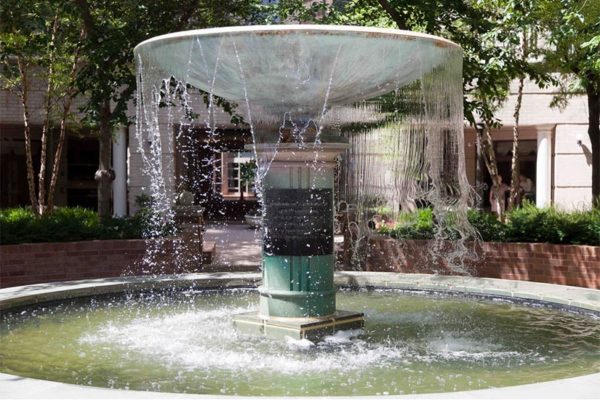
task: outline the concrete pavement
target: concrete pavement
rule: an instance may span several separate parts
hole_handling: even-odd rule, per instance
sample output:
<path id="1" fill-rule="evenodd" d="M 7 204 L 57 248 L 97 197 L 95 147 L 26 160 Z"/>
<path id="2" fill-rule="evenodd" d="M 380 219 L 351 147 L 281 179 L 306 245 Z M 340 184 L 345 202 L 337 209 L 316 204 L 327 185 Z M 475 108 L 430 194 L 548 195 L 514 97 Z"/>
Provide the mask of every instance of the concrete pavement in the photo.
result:
<path id="1" fill-rule="evenodd" d="M 262 241 L 260 229 L 256 229 L 250 228 L 247 224 L 239 222 L 208 222 L 204 234 L 204 241 L 211 241 L 216 243 L 216 255 L 214 260 L 211 265 L 205 266 L 204 270 L 237 271 L 253 271 L 258 270 L 261 264 L 261 255 Z"/>

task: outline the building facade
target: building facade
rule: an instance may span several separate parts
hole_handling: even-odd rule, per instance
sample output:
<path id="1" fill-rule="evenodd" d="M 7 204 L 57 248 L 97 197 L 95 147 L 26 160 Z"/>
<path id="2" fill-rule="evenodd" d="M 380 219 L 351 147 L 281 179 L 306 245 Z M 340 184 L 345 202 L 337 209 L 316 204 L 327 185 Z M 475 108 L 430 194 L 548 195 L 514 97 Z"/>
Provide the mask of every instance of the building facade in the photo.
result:
<path id="1" fill-rule="evenodd" d="M 565 210 L 577 210 L 590 208 L 592 203 L 591 184 L 592 171 L 591 144 L 588 132 L 588 117 L 587 100 L 585 95 L 573 95 L 564 109 L 550 108 L 551 101 L 560 92 L 554 87 L 541 89 L 531 82 L 526 82 L 523 94 L 519 128 L 519 146 L 520 172 L 532 181 L 535 188 L 535 204 L 540 207 L 552 205 Z M 503 124 L 501 128 L 493 130 L 492 136 L 500 173 L 506 183 L 510 183 L 515 103 L 517 96 L 517 82 L 512 82 L 510 96 L 496 114 Z M 476 129 L 471 127 L 465 127 L 465 148 L 467 175 L 472 185 L 476 185 L 478 180 Z M 480 179 L 489 188 L 491 181 L 485 170 Z"/>
<path id="2" fill-rule="evenodd" d="M 243 166 L 251 161 L 251 156 L 244 147 L 252 141 L 249 131 L 231 123 L 231 115 L 219 111 L 210 117 L 219 130 L 212 130 L 205 124 L 209 117 L 206 107 L 198 107 L 200 113 L 190 126 L 176 106 L 171 111 L 165 110 L 161 116 L 161 139 L 162 165 L 166 191 L 174 198 L 179 190 L 193 191 L 198 201 L 217 205 L 208 217 L 219 218 L 218 209 L 238 218 L 240 214 L 257 205 L 251 183 L 242 179 Z M 570 98 L 567 107 L 561 110 L 551 108 L 550 103 L 557 92 L 556 88 L 541 89 L 532 83 L 526 83 L 524 92 L 520 120 L 520 170 L 535 186 L 535 203 L 541 207 L 552 205 L 565 210 L 585 209 L 591 207 L 591 146 L 588 134 L 586 97 L 582 95 Z M 0 91 L 0 207 L 28 206 L 23 127 L 23 112 L 19 97 L 9 91 Z M 98 161 L 98 144 L 92 133 L 78 129 L 70 129 L 55 198 L 57 205 L 81 206 L 95 209 L 97 200 L 97 190 L 94 176 Z M 135 125 L 115 129 L 113 153 L 113 166 L 116 178 L 113 185 L 114 215 L 132 215 L 137 209 L 136 200 L 140 194 L 148 194 L 151 182 L 145 170 L 143 153 L 152 145 L 136 134 Z M 506 182 L 510 182 L 513 118 L 516 95 L 516 82 L 507 100 L 497 114 L 504 126 L 492 132 L 500 172 Z M 489 188 L 491 182 L 485 169 L 478 166 L 475 128 L 465 126 L 465 149 L 467 176 L 472 185 L 484 185 L 482 205 L 487 206 L 485 187 Z M 44 84 L 34 81 L 30 98 L 34 161 L 39 163 L 39 156 Z M 178 139 L 182 130 L 195 131 L 194 160 L 184 160 L 190 153 L 181 151 L 190 147 L 190 143 L 183 143 Z M 212 174 L 208 184 L 193 186 L 194 174 Z M 218 141 L 209 153 L 201 143 L 208 141 Z M 202 100 L 198 97 L 195 104 L 201 104 Z M 172 125 L 173 120 L 182 122 Z M 54 146 L 50 140 L 50 151 Z"/>
<path id="3" fill-rule="evenodd" d="M 30 205 L 27 180 L 25 146 L 23 109 L 20 97 L 15 93 L 5 90 L 0 90 L 0 208 Z M 55 196 L 55 205 L 81 206 L 92 209 L 97 208 L 97 188 L 94 176 L 98 166 L 98 142 L 90 130 L 79 127 L 69 127 L 67 131 Z M 29 121 L 31 132 L 33 164 L 35 171 L 39 171 L 42 127 L 44 120 L 44 101 L 45 83 L 32 78 L 29 89 Z M 57 128 L 53 128 L 48 140 L 48 160 L 47 171 L 51 170 L 51 164 L 56 145 Z M 81 105 L 81 101 L 75 101 L 72 107 L 76 110 Z"/>

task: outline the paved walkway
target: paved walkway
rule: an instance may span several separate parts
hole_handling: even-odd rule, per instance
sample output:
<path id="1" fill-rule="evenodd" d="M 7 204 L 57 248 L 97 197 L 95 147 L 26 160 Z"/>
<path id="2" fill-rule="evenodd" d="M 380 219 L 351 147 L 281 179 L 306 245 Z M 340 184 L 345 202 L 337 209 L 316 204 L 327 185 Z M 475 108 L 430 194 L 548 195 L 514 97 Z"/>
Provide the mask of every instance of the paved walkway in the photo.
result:
<path id="1" fill-rule="evenodd" d="M 260 230 L 256 230 L 243 223 L 235 222 L 211 222 L 206 225 L 204 236 L 204 241 L 212 241 L 216 243 L 216 256 L 212 264 L 215 268 L 231 270 L 257 270 L 261 263 L 261 249 L 262 243 Z"/>

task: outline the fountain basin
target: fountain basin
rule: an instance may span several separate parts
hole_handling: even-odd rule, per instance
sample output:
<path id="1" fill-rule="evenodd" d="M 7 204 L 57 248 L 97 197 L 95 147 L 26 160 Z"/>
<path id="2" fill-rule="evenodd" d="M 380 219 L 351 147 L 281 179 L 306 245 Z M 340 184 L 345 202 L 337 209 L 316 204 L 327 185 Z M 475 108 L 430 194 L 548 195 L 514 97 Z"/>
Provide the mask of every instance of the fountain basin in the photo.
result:
<path id="1" fill-rule="evenodd" d="M 551 303 L 557 306 L 576 309 L 582 312 L 596 313 L 600 312 L 600 294 L 596 290 L 541 284 L 490 279 L 383 273 L 344 272 L 336 274 L 336 284 L 343 286 L 389 288 L 427 291 L 459 293 L 525 300 L 531 302 L 542 302 Z M 37 285 L 0 290 L 0 309 L 5 310 L 19 306 L 63 299 L 106 293 L 118 293 L 125 290 L 142 291 L 176 286 L 182 288 L 218 288 L 255 286 L 259 278 L 258 274 L 195 274 L 178 277 L 165 277 L 152 281 L 136 278 L 109 279 L 93 281 L 85 281 Z M 444 397 L 454 396 L 465 397 L 527 397 L 570 396 L 575 392 L 582 396 L 597 397 L 600 392 L 600 374 L 596 374 L 539 384 L 448 394 L 429 394 L 425 396 Z M 102 392 L 105 396 L 126 398 L 164 396 L 164 394 L 148 392 L 120 391 L 107 392 L 103 389 L 27 379 L 1 375 L 0 393 L 6 397 L 32 396 L 34 390 L 37 395 L 45 397 L 55 396 L 63 398 L 91 396 Z"/>
<path id="2" fill-rule="evenodd" d="M 264 112 L 274 115 L 293 110 L 305 114 L 319 112 L 323 106 L 322 97 L 328 92 L 328 106 L 341 105 L 376 97 L 415 80 L 426 70 L 433 69 L 444 61 L 444 49 L 452 49 L 462 54 L 462 49 L 451 41 L 423 33 L 370 27 L 311 25 L 273 25 L 269 26 L 247 26 L 216 28 L 178 32 L 154 37 L 139 44 L 135 49 L 136 56 L 165 73 L 205 91 L 241 104 L 248 100 Z M 331 74 L 329 67 L 335 67 L 335 84 L 331 85 Z M 189 59 L 192 53 L 196 54 L 194 60 Z"/>

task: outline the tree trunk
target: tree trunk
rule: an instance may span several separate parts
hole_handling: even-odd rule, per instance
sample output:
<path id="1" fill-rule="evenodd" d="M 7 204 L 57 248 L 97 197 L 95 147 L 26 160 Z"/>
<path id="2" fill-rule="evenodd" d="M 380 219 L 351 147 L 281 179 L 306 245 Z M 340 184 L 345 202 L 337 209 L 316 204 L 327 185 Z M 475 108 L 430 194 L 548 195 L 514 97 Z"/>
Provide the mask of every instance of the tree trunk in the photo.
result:
<path id="1" fill-rule="evenodd" d="M 19 70 L 19 74 L 21 75 L 22 86 L 19 92 L 23 108 L 24 130 L 25 143 L 26 163 L 28 187 L 31 206 L 35 214 L 38 214 L 37 199 L 36 195 L 35 182 L 33 163 L 31 141 L 31 132 L 29 122 L 29 112 L 28 99 L 29 87 L 27 75 L 28 71 L 21 58 L 17 56 L 17 62 Z"/>
<path id="2" fill-rule="evenodd" d="M 40 167 L 38 181 L 38 211 L 41 216 L 47 213 L 46 201 L 46 174 L 47 160 L 48 138 L 50 134 L 50 118 L 52 110 L 52 98 L 54 75 L 55 40 L 59 25 L 58 15 L 55 15 L 53 22 L 50 44 L 50 52 L 46 80 L 47 78 L 44 111 L 44 118 L 42 130 L 40 162 Z"/>
<path id="3" fill-rule="evenodd" d="M 588 132 L 590 138 L 592 150 L 592 193 L 593 207 L 599 209 L 600 209 L 600 89 L 594 87 L 593 81 L 589 80 L 586 89 L 588 104 L 588 119 L 589 123 Z"/>
<path id="4" fill-rule="evenodd" d="M 504 208 L 500 203 L 500 199 L 505 200 L 503 199 L 504 193 L 499 193 L 502 183 L 500 180 L 497 163 L 493 146 L 493 140 L 491 136 L 490 129 L 491 124 L 487 121 L 484 125 L 483 131 L 481 134 L 481 142 L 483 146 L 483 150 L 484 160 L 492 181 L 492 186 L 491 191 L 495 191 L 495 195 L 494 197 L 496 202 L 495 207 L 497 216 L 499 220 L 503 221 L 504 217 Z"/>
<path id="5" fill-rule="evenodd" d="M 377 0 L 380 6 L 381 6 L 397 25 L 398 29 L 404 30 L 408 30 L 408 25 L 407 27 L 406 21 L 396 9 L 391 5 L 389 1 L 385 0 Z"/>
<path id="6" fill-rule="evenodd" d="M 112 182 L 114 179 L 114 172 L 111 167 L 112 133 L 111 120 L 110 97 L 102 102 L 98 123 L 99 131 L 99 164 L 98 169 L 95 174 L 95 179 L 98 185 L 97 189 L 98 199 L 98 215 L 101 222 L 111 217 Z M 87 0 L 76 0 L 75 2 L 80 10 L 83 21 L 83 27 L 82 38 L 88 38 L 96 31 L 96 25 Z"/>
<path id="7" fill-rule="evenodd" d="M 100 117 L 99 158 L 99 166 L 94 178 L 98 183 L 98 214 L 101 221 L 107 220 L 111 215 L 112 182 L 114 179 L 114 172 L 111 167 L 112 128 L 110 122 L 111 114 L 109 101 L 105 101 L 100 112 Z"/>
<path id="8" fill-rule="evenodd" d="M 77 65 L 79 61 L 79 48 L 77 48 L 71 68 L 69 85 L 63 105 L 58 142 L 54 157 L 52 173 L 48 192 L 47 211 L 52 212 L 54 205 L 54 198 L 56 185 L 59 173 L 66 133 L 66 125 L 67 119 L 70 113 L 71 105 L 75 90 L 75 82 L 77 70 Z"/>
<path id="9" fill-rule="evenodd" d="M 38 177 L 38 213 L 43 216 L 46 212 L 45 202 L 46 198 L 46 172 L 48 139 L 50 128 L 50 117 L 52 105 L 51 100 L 51 90 L 52 92 L 51 84 L 53 71 L 52 62 L 50 62 L 47 79 L 48 81 L 46 87 L 44 111 L 45 114 L 42 128 L 40 162 L 40 167 Z"/>
<path id="10" fill-rule="evenodd" d="M 520 199 L 520 183 L 519 136 L 519 124 L 522 102 L 524 86 L 524 75 L 520 75 L 517 94 L 517 99 L 513 116 L 514 118 L 512 155 L 511 166 L 511 181 L 509 197 L 508 210 L 511 210 L 518 205 L 522 199 Z M 526 28 L 521 34 L 522 36 L 521 44 L 520 48 L 522 61 L 527 62 L 528 56 L 528 32 Z"/>
<path id="11" fill-rule="evenodd" d="M 524 78 L 522 75 L 519 80 L 517 99 L 514 112 L 513 141 L 512 151 L 511 170 L 512 171 L 511 178 L 510 192 L 509 197 L 508 210 L 511 210 L 518 205 L 520 198 L 520 181 L 519 176 L 520 176 L 519 153 L 519 125 L 520 113 L 522 102 L 524 83 Z"/>
<path id="12" fill-rule="evenodd" d="M 482 128 L 476 127 L 477 134 L 476 139 L 476 176 L 475 181 L 476 183 L 475 187 L 477 198 L 477 209 L 483 210 L 484 206 L 485 186 L 485 175 L 484 171 L 487 170 L 486 164 L 484 158 L 484 153 L 482 140 L 483 140 L 480 130 Z"/>

